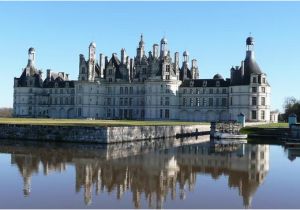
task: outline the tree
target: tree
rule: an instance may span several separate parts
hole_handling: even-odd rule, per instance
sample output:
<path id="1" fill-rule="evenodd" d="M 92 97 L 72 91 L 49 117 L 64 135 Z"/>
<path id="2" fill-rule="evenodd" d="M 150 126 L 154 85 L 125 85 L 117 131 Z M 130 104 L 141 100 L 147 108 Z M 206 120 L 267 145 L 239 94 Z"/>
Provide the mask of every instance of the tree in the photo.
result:
<path id="1" fill-rule="evenodd" d="M 12 113 L 13 109 L 11 108 L 0 108 L 0 117 L 12 117 Z"/>
<path id="2" fill-rule="evenodd" d="M 286 97 L 283 105 L 284 111 L 284 112 L 283 116 L 282 116 L 285 121 L 287 121 L 290 114 L 294 114 L 293 113 L 297 115 L 297 119 L 299 122 L 300 118 L 300 101 L 298 100 L 294 97 L 287 97 L 287 99 Z"/>

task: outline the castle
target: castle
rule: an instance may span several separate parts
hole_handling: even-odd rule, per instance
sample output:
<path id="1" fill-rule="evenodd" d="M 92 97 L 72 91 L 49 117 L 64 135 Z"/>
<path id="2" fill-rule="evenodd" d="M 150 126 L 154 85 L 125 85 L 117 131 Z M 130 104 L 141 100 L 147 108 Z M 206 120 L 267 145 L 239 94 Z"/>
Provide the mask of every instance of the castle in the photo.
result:
<path id="1" fill-rule="evenodd" d="M 146 56 L 143 35 L 141 35 L 136 51 L 136 55 L 133 59 L 126 55 L 125 48 L 121 49 L 121 55 L 120 59 L 114 52 L 110 58 L 100 53 L 98 62 L 96 58 L 96 45 L 93 41 L 89 46 L 89 55 L 87 60 L 82 53 L 79 57 L 79 69 L 78 80 L 69 80 L 68 75 L 63 72 L 56 73 L 48 68 L 45 80 L 42 76 L 42 71 L 35 67 L 36 53 L 34 48 L 28 49 L 28 63 L 19 78 L 14 78 L 14 116 L 18 117 L 57 118 L 79 118 L 157 120 L 211 121 L 236 120 L 238 114 L 243 113 L 247 121 L 256 122 L 269 122 L 271 118 L 270 105 L 271 88 L 267 80 L 267 75 L 262 72 L 255 59 L 254 52 L 254 38 L 249 36 L 246 40 L 246 56 L 241 65 L 230 68 L 230 78 L 224 79 L 220 74 L 216 74 L 212 79 L 199 79 L 199 70 L 196 59 L 192 59 L 190 64 L 188 51 L 183 51 L 183 61 L 180 66 L 179 53 L 175 52 L 173 59 L 168 48 L 168 42 L 166 38 L 161 39 L 160 45 L 154 44 L 152 50 Z"/>

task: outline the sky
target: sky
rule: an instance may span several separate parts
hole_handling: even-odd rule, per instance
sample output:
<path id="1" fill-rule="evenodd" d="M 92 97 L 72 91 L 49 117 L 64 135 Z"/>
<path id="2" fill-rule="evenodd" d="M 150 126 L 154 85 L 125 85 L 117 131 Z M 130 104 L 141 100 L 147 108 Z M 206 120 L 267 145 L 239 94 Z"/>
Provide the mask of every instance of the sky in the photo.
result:
<path id="1" fill-rule="evenodd" d="M 190 51 L 190 59 L 197 59 L 200 72 L 200 78 L 212 78 L 217 72 L 225 78 L 230 78 L 230 67 L 240 65 L 245 56 L 246 45 L 245 41 L 249 34 L 255 38 L 255 51 L 256 59 L 263 72 L 267 74 L 272 90 L 271 102 L 272 108 L 281 110 L 285 97 L 293 96 L 300 100 L 299 94 L 300 80 L 299 74 L 300 46 L 300 2 L 258 2 L 251 2 L 0 2 L 0 69 L 1 73 L 0 94 L 0 107 L 13 107 L 13 79 L 21 75 L 22 69 L 26 66 L 28 57 L 27 52 L 30 47 L 34 47 L 36 51 L 36 66 L 44 72 L 43 76 L 45 77 L 47 69 L 69 73 L 71 79 L 76 80 L 78 76 L 79 54 L 83 54 L 88 58 L 88 47 L 90 42 L 95 41 L 97 45 L 97 56 L 101 53 L 109 56 L 113 53 L 120 55 L 121 48 L 125 48 L 127 53 L 131 58 L 135 56 L 141 32 L 143 33 L 146 51 L 150 51 L 154 43 L 159 44 L 162 37 L 166 36 L 172 56 L 177 50 L 180 54 L 180 63 L 183 59 L 182 54 L 184 50 Z"/>

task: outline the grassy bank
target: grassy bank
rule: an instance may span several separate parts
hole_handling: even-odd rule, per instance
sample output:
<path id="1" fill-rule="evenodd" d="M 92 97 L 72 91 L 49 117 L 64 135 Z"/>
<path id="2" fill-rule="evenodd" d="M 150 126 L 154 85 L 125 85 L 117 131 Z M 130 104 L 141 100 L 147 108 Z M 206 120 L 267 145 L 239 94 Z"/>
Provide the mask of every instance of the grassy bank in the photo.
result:
<path id="1" fill-rule="evenodd" d="M 268 123 L 270 124 L 265 124 L 253 126 L 247 126 L 243 128 L 242 128 L 240 132 L 244 134 L 271 134 L 277 131 L 282 131 L 288 129 L 288 123 Z"/>
<path id="2" fill-rule="evenodd" d="M 168 126 L 185 125 L 189 125 L 210 124 L 208 123 L 198 122 L 194 122 L 172 121 L 148 121 L 126 120 L 98 120 L 76 119 L 52 119 L 30 118 L 0 118 L 0 124 L 17 124 L 38 125 L 46 125 L 67 126 L 147 126 L 164 125 Z"/>

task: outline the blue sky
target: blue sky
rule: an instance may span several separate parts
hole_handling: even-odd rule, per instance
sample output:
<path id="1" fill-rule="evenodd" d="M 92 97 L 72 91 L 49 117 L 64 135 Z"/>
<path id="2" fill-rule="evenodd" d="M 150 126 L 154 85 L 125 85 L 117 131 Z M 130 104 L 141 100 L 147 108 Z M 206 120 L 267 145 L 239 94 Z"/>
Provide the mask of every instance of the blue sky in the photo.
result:
<path id="1" fill-rule="evenodd" d="M 46 73 L 46 69 L 50 68 L 56 71 L 63 71 L 70 74 L 71 79 L 77 79 L 79 56 L 80 52 L 87 56 L 88 45 L 91 41 L 95 41 L 97 45 L 97 54 L 102 53 L 110 56 L 114 51 L 120 56 L 120 49 L 125 48 L 130 57 L 135 56 L 140 34 L 143 33 L 147 52 L 152 49 L 152 45 L 159 42 L 161 38 L 165 35 L 168 40 L 172 56 L 176 50 L 181 53 L 187 49 L 190 53 L 190 59 L 197 58 L 200 71 L 200 78 L 212 78 L 214 74 L 219 73 L 226 77 L 230 76 L 229 68 L 233 65 L 239 65 L 245 56 L 245 38 L 251 33 L 256 42 L 255 48 L 257 61 L 263 71 L 268 75 L 268 79 L 272 89 L 272 109 L 282 109 L 283 100 L 287 96 L 293 96 L 299 98 L 300 79 L 299 75 L 300 45 L 300 2 L 0 2 L 0 55 L 2 80 L 0 84 L 1 92 L 0 107 L 12 107 L 13 101 L 13 78 L 20 76 L 22 68 L 26 66 L 28 48 L 32 46 L 36 49 L 37 67 Z"/>

